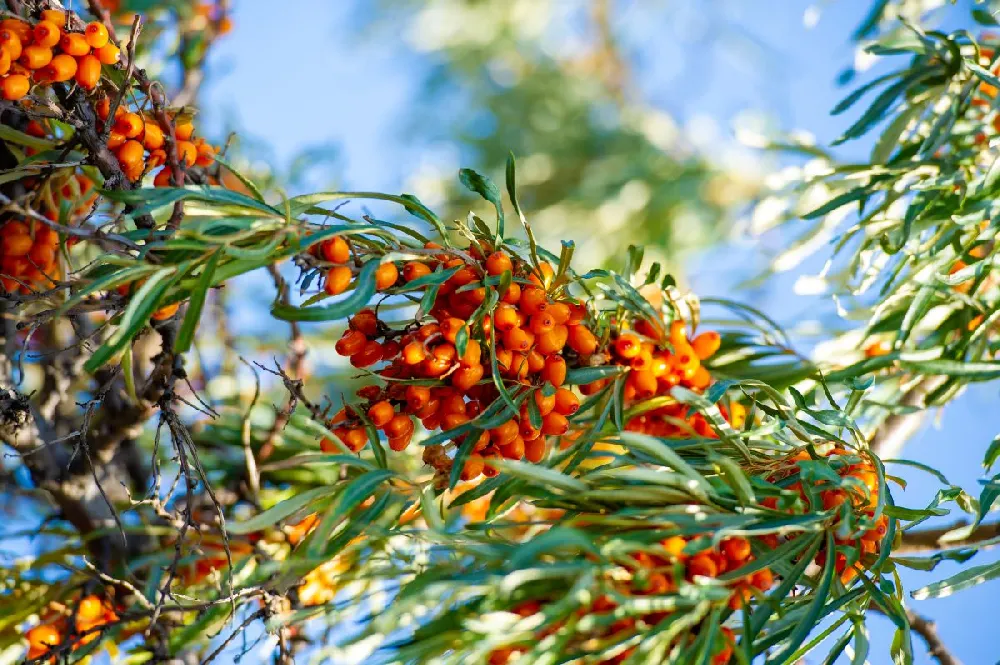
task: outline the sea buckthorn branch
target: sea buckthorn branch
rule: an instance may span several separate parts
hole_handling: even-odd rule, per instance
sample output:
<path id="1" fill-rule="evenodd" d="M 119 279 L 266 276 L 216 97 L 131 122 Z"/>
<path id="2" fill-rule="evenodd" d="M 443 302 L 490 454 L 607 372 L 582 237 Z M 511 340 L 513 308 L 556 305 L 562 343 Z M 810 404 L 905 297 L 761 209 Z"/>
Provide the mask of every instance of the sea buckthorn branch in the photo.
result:
<path id="1" fill-rule="evenodd" d="M 872 435 L 873 448 L 892 458 L 919 427 L 925 410 L 945 404 L 970 383 L 1000 378 L 997 305 L 1000 300 L 996 270 L 995 179 L 992 175 L 999 124 L 995 108 L 998 80 L 997 37 L 986 33 L 975 39 L 964 29 L 946 35 L 902 22 L 864 46 L 869 53 L 888 55 L 898 69 L 850 94 L 833 110 L 838 114 L 859 108 L 866 92 L 878 93 L 833 145 L 871 135 L 888 112 L 892 119 L 880 131 L 870 160 L 852 164 L 841 163 L 824 150 L 798 144 L 773 146 L 809 156 L 801 178 L 766 198 L 768 207 L 785 206 L 776 223 L 797 219 L 811 226 L 799 242 L 776 260 L 783 271 L 803 259 L 823 234 L 835 238 L 834 253 L 820 278 L 827 285 L 848 284 L 850 300 L 838 289 L 839 301 L 866 324 L 823 344 L 825 355 L 845 359 L 838 364 L 820 363 L 829 381 L 846 384 L 867 374 L 876 380 L 853 414 Z M 878 404 L 914 407 L 918 412 L 899 413 Z M 809 191 L 808 201 L 798 195 Z"/>

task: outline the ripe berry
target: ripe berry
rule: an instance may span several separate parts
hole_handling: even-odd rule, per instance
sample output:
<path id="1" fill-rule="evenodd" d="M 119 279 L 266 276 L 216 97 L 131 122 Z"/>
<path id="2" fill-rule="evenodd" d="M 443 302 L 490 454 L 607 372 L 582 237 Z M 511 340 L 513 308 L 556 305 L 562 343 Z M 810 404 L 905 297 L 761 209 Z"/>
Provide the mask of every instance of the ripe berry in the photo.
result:
<path id="1" fill-rule="evenodd" d="M 594 353 L 598 343 L 596 338 L 590 330 L 582 325 L 569 326 L 567 343 L 574 351 L 583 356 L 588 356 Z"/>
<path id="2" fill-rule="evenodd" d="M 88 45 L 92 48 L 97 49 L 103 48 L 109 41 L 109 34 L 105 26 L 99 22 L 89 22 L 85 29 L 84 36 Z"/>
<path id="3" fill-rule="evenodd" d="M 340 294 L 347 290 L 352 278 L 352 273 L 350 268 L 346 266 L 334 266 L 327 274 L 324 287 L 327 294 L 332 296 Z"/>
<path id="4" fill-rule="evenodd" d="M 104 65 L 113 65 L 118 63 L 120 58 L 120 51 L 116 45 L 109 43 L 99 49 L 95 49 L 95 52 L 100 61 Z"/>
<path id="5" fill-rule="evenodd" d="M 347 241 L 341 236 L 335 236 L 322 242 L 320 248 L 321 254 L 324 260 L 334 263 L 342 264 L 347 263 L 350 259 L 350 247 Z"/>
<path id="6" fill-rule="evenodd" d="M 479 382 L 482 378 L 484 374 L 484 369 L 482 365 L 472 365 L 468 366 L 462 366 L 451 375 L 451 383 L 455 388 L 463 391 L 467 391 Z"/>
<path id="7" fill-rule="evenodd" d="M 537 463 L 541 462 L 545 455 L 546 451 L 546 442 L 544 438 L 540 436 L 530 440 L 525 440 L 524 447 L 524 458 L 533 463 Z"/>
<path id="8" fill-rule="evenodd" d="M 538 314 L 545 311 L 548 306 L 548 298 L 544 290 L 540 288 L 532 286 L 523 289 L 519 303 L 520 308 L 529 316 Z"/>
<path id="9" fill-rule="evenodd" d="M 37 43 L 24 47 L 19 60 L 20 64 L 30 70 L 37 70 L 46 66 L 51 62 L 53 55 L 51 48 L 38 45 Z"/>
<path id="10" fill-rule="evenodd" d="M 361 350 L 349 358 L 352 366 L 359 368 L 367 367 L 380 361 L 382 354 L 382 348 L 380 343 L 370 339 Z"/>
<path id="11" fill-rule="evenodd" d="M 63 53 L 75 57 L 80 57 L 90 53 L 90 46 L 83 35 L 78 33 L 65 33 L 59 41 L 59 46 Z"/>
<path id="12" fill-rule="evenodd" d="M 51 48 L 60 42 L 61 32 L 60 26 L 50 21 L 43 20 L 35 25 L 33 32 L 33 43 L 40 47 Z"/>
<path id="13" fill-rule="evenodd" d="M 568 416 L 574 414 L 579 410 L 580 404 L 579 398 L 570 390 L 563 388 L 558 388 L 554 396 L 554 410 L 561 415 Z"/>
<path id="14" fill-rule="evenodd" d="M 369 337 L 374 336 L 378 333 L 378 319 L 375 313 L 372 309 L 366 308 L 361 310 L 353 317 L 349 321 L 349 326 L 353 329 L 358 330 Z"/>
<path id="15" fill-rule="evenodd" d="M 564 325 L 555 325 L 552 329 L 546 332 L 539 334 L 537 340 L 537 348 L 540 353 L 544 355 L 556 354 L 562 351 L 568 341 L 569 331 L 569 327 Z"/>
<path id="16" fill-rule="evenodd" d="M 640 353 L 642 349 L 641 340 L 634 333 L 624 333 L 619 336 L 615 343 L 615 351 L 617 355 L 624 359 L 631 359 L 637 357 Z"/>
<path id="17" fill-rule="evenodd" d="M 504 343 L 505 347 L 513 351 L 526 351 L 531 347 L 534 341 L 534 336 L 530 333 L 517 326 L 506 331 L 504 338 Z"/>
<path id="18" fill-rule="evenodd" d="M 425 263 L 417 261 L 412 261 L 405 264 L 403 268 L 403 277 L 406 282 L 410 282 L 430 274 L 432 271 L 430 267 Z"/>
<path id="19" fill-rule="evenodd" d="M 77 63 L 77 69 L 75 79 L 78 85 L 87 90 L 91 90 L 95 88 L 100 81 L 101 71 L 101 64 L 98 58 L 90 53 L 81 57 Z"/>
<path id="20" fill-rule="evenodd" d="M 565 416 L 554 411 L 543 417 L 542 433 L 549 436 L 560 436 L 569 431 L 569 423 Z"/>
<path id="21" fill-rule="evenodd" d="M 399 275 L 397 267 L 391 261 L 380 265 L 376 270 L 375 276 L 376 290 L 385 290 L 395 285 Z"/>
<path id="22" fill-rule="evenodd" d="M 510 258 L 504 251 L 496 251 L 487 258 L 485 266 L 488 274 L 495 276 L 500 275 L 507 271 L 513 271 L 513 266 Z"/>
<path id="23" fill-rule="evenodd" d="M 394 417 L 395 411 L 391 403 L 385 399 L 372 405 L 368 411 L 368 416 L 372 423 L 377 428 L 381 428 L 389 422 Z"/>
<path id="24" fill-rule="evenodd" d="M 414 424 L 412 420 L 408 415 L 402 414 L 397 414 L 384 424 L 383 429 L 389 438 L 399 438 L 413 433 L 414 429 Z"/>
<path id="25" fill-rule="evenodd" d="M 721 344 L 721 339 L 719 333 L 714 331 L 709 331 L 697 335 L 690 343 L 692 349 L 697 357 L 702 360 L 709 358 L 717 352 Z"/>
<path id="26" fill-rule="evenodd" d="M 461 479 L 467 481 L 472 480 L 482 475 L 485 464 L 483 457 L 477 454 L 471 454 L 466 460 L 461 473 Z"/>
<path id="27" fill-rule="evenodd" d="M 565 381 L 567 370 L 566 361 L 560 356 L 551 355 L 546 359 L 541 378 L 545 381 L 556 387 L 562 386 Z"/>

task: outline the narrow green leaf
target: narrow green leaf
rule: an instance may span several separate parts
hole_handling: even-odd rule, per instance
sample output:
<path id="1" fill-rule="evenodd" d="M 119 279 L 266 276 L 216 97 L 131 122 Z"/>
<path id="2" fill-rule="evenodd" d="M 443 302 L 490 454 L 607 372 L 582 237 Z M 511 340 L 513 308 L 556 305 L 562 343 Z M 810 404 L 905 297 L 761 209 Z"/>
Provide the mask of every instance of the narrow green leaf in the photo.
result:
<path id="1" fill-rule="evenodd" d="M 192 293 L 183 322 L 177 334 L 174 346 L 175 353 L 184 353 L 190 349 L 196 330 L 201 318 L 201 314 L 212 279 L 220 257 L 220 251 L 216 250 L 211 256 L 203 269 L 196 288 Z"/>

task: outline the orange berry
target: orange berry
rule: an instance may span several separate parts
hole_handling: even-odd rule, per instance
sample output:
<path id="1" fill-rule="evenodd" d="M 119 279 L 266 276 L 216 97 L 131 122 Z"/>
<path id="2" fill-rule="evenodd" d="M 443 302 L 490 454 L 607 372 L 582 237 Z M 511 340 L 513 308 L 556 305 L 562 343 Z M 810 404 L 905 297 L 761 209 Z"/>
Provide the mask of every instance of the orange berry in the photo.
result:
<path id="1" fill-rule="evenodd" d="M 138 114 L 130 112 L 126 112 L 117 116 L 113 126 L 116 131 L 128 138 L 136 138 L 143 132 L 144 126 L 143 119 Z"/>
<path id="2" fill-rule="evenodd" d="M 108 43 L 104 46 L 94 51 L 103 65 L 113 65 L 118 63 L 120 59 L 120 51 L 118 47 L 111 43 Z"/>
<path id="3" fill-rule="evenodd" d="M 464 391 L 468 391 L 481 380 L 484 374 L 484 366 L 476 365 L 462 366 L 451 375 L 451 384 L 457 389 Z"/>
<path id="4" fill-rule="evenodd" d="M 88 623 L 93 624 L 104 616 L 104 606 L 100 598 L 95 595 L 90 595 L 82 598 L 76 610 L 76 617 L 77 623 Z"/>
<path id="5" fill-rule="evenodd" d="M 554 410 L 561 415 L 568 416 L 578 412 L 580 405 L 580 400 L 572 391 L 565 388 L 558 388 L 554 396 Z"/>
<path id="6" fill-rule="evenodd" d="M 517 327 L 519 322 L 518 312 L 514 305 L 506 303 L 499 303 L 494 311 L 492 322 L 493 326 L 499 331 L 507 331 Z"/>
<path id="7" fill-rule="evenodd" d="M 529 281 L 538 286 L 547 288 L 552 282 L 555 275 L 555 272 L 550 262 L 544 261 L 539 264 L 537 271 L 533 271 L 529 276 Z"/>
<path id="8" fill-rule="evenodd" d="M 49 648 L 57 646 L 61 640 L 61 635 L 59 630 L 54 626 L 47 624 L 43 624 L 34 627 L 27 632 L 26 637 L 29 643 L 30 649 L 40 652 L 39 655 L 46 652 Z"/>
<path id="9" fill-rule="evenodd" d="M 75 77 L 76 82 L 83 88 L 87 90 L 91 90 L 95 88 L 100 81 L 101 71 L 101 65 L 99 59 L 90 53 L 81 57 L 77 63 L 77 69 Z"/>
<path id="10" fill-rule="evenodd" d="M 338 295 L 347 290 L 352 278 L 352 273 L 350 268 L 346 266 L 333 266 L 327 274 L 324 288 L 327 294 L 332 295 Z"/>
<path id="11" fill-rule="evenodd" d="M 172 303 L 174 304 L 167 305 L 158 309 L 153 313 L 152 318 L 157 321 L 162 321 L 173 317 L 179 309 L 180 303 Z"/>
<path id="12" fill-rule="evenodd" d="M 597 339 L 589 329 L 582 325 L 569 326 L 567 342 L 571 349 L 583 356 L 588 356 L 594 353 L 597 348 Z"/>
<path id="13" fill-rule="evenodd" d="M 718 332 L 712 331 L 708 331 L 698 335 L 692 340 L 690 344 L 695 354 L 699 359 L 704 360 L 710 357 L 717 352 L 721 344 L 721 338 Z"/>
<path id="14" fill-rule="evenodd" d="M 356 330 L 346 330 L 340 339 L 335 345 L 335 349 L 337 353 L 343 356 L 351 356 L 362 350 L 367 342 L 367 337 L 362 333 Z"/>
<path id="15" fill-rule="evenodd" d="M 127 139 L 124 135 L 116 131 L 111 131 L 108 138 L 107 147 L 112 150 L 114 150 L 120 147 L 124 144 Z"/>
<path id="16" fill-rule="evenodd" d="M 48 65 L 41 69 L 38 76 L 43 80 L 57 82 L 64 82 L 70 80 L 75 76 L 77 69 L 77 60 L 70 55 L 62 54 L 54 56 Z"/>
<path id="17" fill-rule="evenodd" d="M 483 457 L 477 454 L 471 454 L 466 460 L 461 473 L 461 479 L 466 481 L 475 479 L 482 474 L 485 464 Z"/>
<path id="18" fill-rule="evenodd" d="M 0 47 L 8 53 L 11 61 L 16 61 L 21 57 L 22 51 L 22 39 L 13 31 L 9 29 L 0 30 Z"/>
<path id="19" fill-rule="evenodd" d="M 176 146 L 177 150 L 178 160 L 183 162 L 187 167 L 194 166 L 197 160 L 198 153 L 194 144 L 189 141 L 179 140 Z"/>
<path id="20" fill-rule="evenodd" d="M 107 120 L 110 113 L 110 100 L 108 97 L 104 97 L 99 100 L 95 106 L 95 111 L 100 119 L 103 121 Z M 118 115 L 117 111 L 115 115 Z"/>
<path id="21" fill-rule="evenodd" d="M 43 20 L 36 24 L 33 30 L 33 43 L 40 47 L 51 48 L 60 42 L 61 32 L 60 26 L 50 21 Z"/>
<path id="22" fill-rule="evenodd" d="M 565 346 L 568 340 L 570 328 L 564 325 L 555 325 L 552 329 L 546 332 L 539 334 L 537 340 L 537 350 L 544 355 L 549 355 L 559 353 Z"/>
<path id="23" fill-rule="evenodd" d="M 3 79 L 1 86 L 4 99 L 10 101 L 18 100 L 24 97 L 28 92 L 30 88 L 30 81 L 25 75 L 12 74 Z"/>
<path id="24" fill-rule="evenodd" d="M 508 443 L 499 447 L 501 455 L 506 459 L 519 460 L 523 458 L 525 453 L 525 442 L 518 434 Z"/>
<path id="25" fill-rule="evenodd" d="M 767 591 L 772 587 L 774 580 L 773 574 L 767 567 L 752 574 L 750 582 L 752 586 L 762 591 Z"/>
<path id="26" fill-rule="evenodd" d="M 41 11 L 41 19 L 53 23 L 61 30 L 66 24 L 66 12 L 61 10 L 51 9 Z"/>
<path id="27" fill-rule="evenodd" d="M 349 243 L 342 237 L 338 235 L 323 241 L 320 245 L 320 253 L 323 259 L 332 263 L 347 263 L 351 256 Z"/>
<path id="28" fill-rule="evenodd" d="M 746 561 L 751 556 L 751 548 L 750 543 L 747 539 L 739 537 L 734 537 L 723 540 L 720 548 L 723 554 L 732 562 L 740 564 Z"/>
<path id="29" fill-rule="evenodd" d="M 465 321 L 461 319 L 453 317 L 449 317 L 441 321 L 440 326 L 442 334 L 445 340 L 453 344 L 456 342 L 458 333 L 465 327 Z"/>
<path id="30" fill-rule="evenodd" d="M 506 445 L 513 441 L 519 434 L 519 426 L 517 421 L 512 419 L 490 430 L 490 437 L 493 443 L 498 446 Z"/>
<path id="31" fill-rule="evenodd" d="M 569 429 L 569 423 L 565 416 L 554 411 L 543 417 L 542 430 L 543 434 L 551 436 L 560 436 L 566 433 Z"/>
<path id="32" fill-rule="evenodd" d="M 431 401 L 431 394 L 430 390 L 427 386 L 411 385 L 406 387 L 405 397 L 409 408 L 415 412 L 425 407 Z"/>
<path id="33" fill-rule="evenodd" d="M 55 248 L 51 245 L 36 242 L 32 247 L 28 255 L 30 260 L 34 265 L 47 271 L 51 267 L 55 260 L 56 252 Z"/>
<path id="34" fill-rule="evenodd" d="M 519 303 L 520 309 L 527 315 L 532 316 L 540 313 L 546 311 L 548 304 L 548 298 L 544 290 L 540 288 L 532 286 L 523 289 Z"/>
<path id="35" fill-rule="evenodd" d="M 199 143 L 196 145 L 197 153 L 196 165 L 204 167 L 211 166 L 215 160 L 215 149 L 210 145 L 206 143 Z"/>
<path id="36" fill-rule="evenodd" d="M 66 32 L 59 41 L 59 46 L 63 53 L 75 57 L 80 57 L 90 53 L 90 46 L 83 35 L 78 33 L 72 33 Z"/>
<path id="37" fill-rule="evenodd" d="M 465 366 L 471 366 L 480 364 L 482 355 L 481 344 L 476 340 L 469 340 L 467 344 L 465 354 L 461 357 L 460 362 Z"/>
<path id="38" fill-rule="evenodd" d="M 401 452 L 407 448 L 412 439 L 412 431 L 397 437 L 389 437 L 388 441 L 390 449 L 396 452 Z"/>
<path id="39" fill-rule="evenodd" d="M 708 553 L 701 553 L 692 557 L 687 563 L 686 570 L 689 577 L 699 576 L 710 577 L 716 577 L 718 574 L 718 566 Z"/>
<path id="40" fill-rule="evenodd" d="M 427 264 L 417 261 L 410 261 L 403 266 L 403 277 L 406 282 L 410 282 L 425 276 L 431 274 L 432 270 Z"/>
<path id="41" fill-rule="evenodd" d="M 398 438 L 413 433 L 414 429 L 414 425 L 413 421 L 408 415 L 402 414 L 396 414 L 384 424 L 383 429 L 389 438 Z"/>
<path id="42" fill-rule="evenodd" d="M 534 336 L 530 333 L 517 326 L 506 331 L 504 335 L 504 346 L 511 351 L 527 351 L 533 344 L 534 340 Z"/>
<path id="43" fill-rule="evenodd" d="M 541 462 L 545 455 L 546 451 L 546 442 L 544 438 L 540 436 L 530 440 L 525 440 L 524 447 L 524 458 L 533 463 L 537 463 Z"/>
<path id="44" fill-rule="evenodd" d="M 407 344 L 403 349 L 403 362 L 409 365 L 416 365 L 422 362 L 427 356 L 426 348 L 422 342 L 414 341 Z"/>
<path id="45" fill-rule="evenodd" d="M 542 390 L 539 390 L 534 393 L 534 399 L 539 412 L 542 417 L 546 416 L 554 410 L 556 406 L 556 395 L 554 394 L 546 396 Z"/>
<path id="46" fill-rule="evenodd" d="M 393 262 L 387 262 L 380 265 L 376 270 L 375 276 L 376 290 L 384 290 L 392 287 L 397 281 L 399 274 L 397 267 Z"/>
<path id="47" fill-rule="evenodd" d="M 21 43 L 26 42 L 30 40 L 32 36 L 32 26 L 25 21 L 19 19 L 7 18 L 0 21 L 0 30 L 8 31 L 15 35 Z"/>
<path id="48" fill-rule="evenodd" d="M 531 316 L 529 325 L 531 332 L 537 335 L 543 334 L 553 330 L 556 324 L 554 318 L 548 311 Z"/>
<path id="49" fill-rule="evenodd" d="M 541 378 L 545 381 L 556 387 L 562 386 L 565 381 L 567 370 L 566 361 L 561 356 L 551 355 L 546 358 Z"/>
<path id="50" fill-rule="evenodd" d="M 33 242 L 31 238 L 26 232 L 22 234 L 12 234 L 4 235 L 0 241 L 0 247 L 3 251 L 3 257 L 15 257 L 27 255 L 33 246 Z"/>
<path id="51" fill-rule="evenodd" d="M 489 275 L 500 275 L 507 271 L 513 271 L 513 266 L 510 258 L 504 251 L 496 251 L 488 257 L 485 264 L 486 270 Z"/>
<path id="52" fill-rule="evenodd" d="M 102 48 L 109 43 L 109 32 L 102 23 L 94 21 L 87 24 L 84 32 L 84 36 L 87 43 L 91 48 L 98 49 Z"/>
<path id="53" fill-rule="evenodd" d="M 377 428 L 381 428 L 387 424 L 395 415 L 395 411 L 391 403 L 386 400 L 382 400 L 372 405 L 368 411 L 368 416 L 372 423 Z"/>
<path id="54" fill-rule="evenodd" d="M 123 165 L 132 165 L 137 163 L 141 163 L 143 159 L 144 151 L 142 144 L 135 140 L 130 139 L 123 143 L 116 153 L 119 161 Z"/>
<path id="55" fill-rule="evenodd" d="M 53 55 L 51 48 L 42 46 L 35 44 L 24 47 L 19 62 L 25 67 L 30 70 L 37 70 L 46 66 L 51 62 Z"/>
<path id="56" fill-rule="evenodd" d="M 357 330 L 370 337 L 375 336 L 378 332 L 378 319 L 374 311 L 369 308 L 365 308 L 356 313 L 349 321 L 350 328 Z"/>
<path id="57" fill-rule="evenodd" d="M 615 351 L 622 359 L 631 359 L 639 356 L 642 348 L 641 340 L 635 334 L 626 332 L 621 334 L 615 342 Z"/>
<path id="58" fill-rule="evenodd" d="M 190 140 L 194 132 L 194 125 L 190 122 L 182 122 L 175 125 L 175 137 L 180 141 L 186 141 Z"/>
<path id="59" fill-rule="evenodd" d="M 368 436 L 363 428 L 354 428 L 352 429 L 348 429 L 341 438 L 347 447 L 351 450 L 357 452 L 364 448 L 368 441 Z"/>
<path id="60" fill-rule="evenodd" d="M 350 361 L 353 366 L 358 368 L 367 367 L 380 361 L 382 354 L 382 347 L 380 343 L 370 339 L 365 345 L 362 350 L 350 357 Z"/>

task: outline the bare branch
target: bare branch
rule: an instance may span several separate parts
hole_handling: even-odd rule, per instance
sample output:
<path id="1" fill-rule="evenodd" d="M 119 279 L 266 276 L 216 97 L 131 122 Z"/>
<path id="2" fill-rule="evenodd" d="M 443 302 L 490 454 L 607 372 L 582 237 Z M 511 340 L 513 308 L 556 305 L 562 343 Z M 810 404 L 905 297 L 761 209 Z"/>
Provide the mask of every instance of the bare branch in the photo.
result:
<path id="1" fill-rule="evenodd" d="M 906 610 L 906 616 L 912 630 L 922 637 L 927 646 L 929 655 L 935 659 L 942 665 L 962 665 L 960 660 L 955 656 L 951 652 L 945 645 L 938 634 L 935 623 L 924 618 L 910 610 Z"/>
<path id="2" fill-rule="evenodd" d="M 965 521 L 959 521 L 948 526 L 932 529 L 904 532 L 900 546 L 893 549 L 893 554 L 906 554 L 925 553 L 974 546 L 1000 537 L 1000 522 L 978 525 L 967 537 L 960 540 L 950 540 L 942 542 L 942 538 L 950 532 L 970 525 Z"/>

